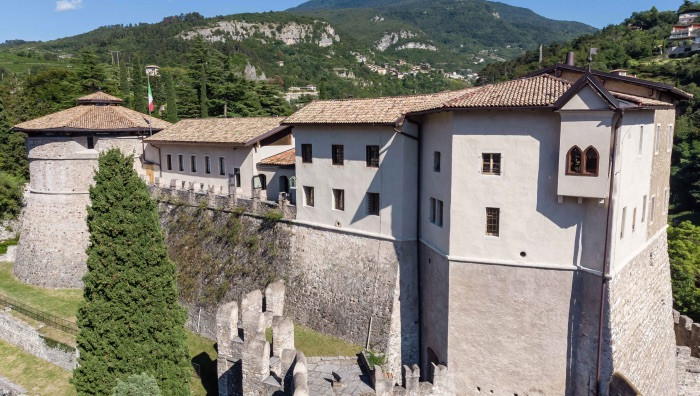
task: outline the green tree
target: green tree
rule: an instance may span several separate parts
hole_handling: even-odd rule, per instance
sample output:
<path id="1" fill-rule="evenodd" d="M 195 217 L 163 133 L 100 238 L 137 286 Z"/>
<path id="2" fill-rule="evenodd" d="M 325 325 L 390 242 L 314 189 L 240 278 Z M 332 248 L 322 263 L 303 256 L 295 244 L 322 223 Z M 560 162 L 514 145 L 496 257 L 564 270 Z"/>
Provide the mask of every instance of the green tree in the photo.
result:
<path id="1" fill-rule="evenodd" d="M 21 209 L 21 203 L 23 187 L 23 180 L 8 173 L 0 171 L 0 221 L 10 218 L 15 218 L 19 213 Z"/>
<path id="2" fill-rule="evenodd" d="M 119 88 L 121 95 L 125 100 L 128 107 L 131 107 L 131 99 L 132 95 L 131 90 L 131 85 L 129 84 L 128 77 L 127 67 L 125 62 L 121 62 L 119 66 Z"/>
<path id="3" fill-rule="evenodd" d="M 668 230 L 668 240 L 673 292 L 674 306 L 680 313 L 690 316 L 695 321 L 700 321 L 700 226 L 693 225 L 690 221 L 685 221 L 677 226 L 670 226 Z"/>
<path id="4" fill-rule="evenodd" d="M 0 172 L 5 172 L 19 179 L 23 179 L 28 177 L 28 162 L 25 150 L 25 137 L 23 133 L 12 131 L 6 114 L 3 97 L 0 97 Z"/>
<path id="5" fill-rule="evenodd" d="M 161 73 L 163 81 L 165 101 L 166 101 L 166 111 L 164 119 L 168 121 L 173 123 L 178 121 L 177 96 L 174 82 L 173 77 L 171 72 L 166 70 L 162 70 Z"/>
<path id="6" fill-rule="evenodd" d="M 192 47 L 189 54 L 190 64 L 190 73 L 195 84 L 196 89 L 199 102 L 200 117 L 203 118 L 208 117 L 208 109 L 209 105 L 208 100 L 208 92 L 207 88 L 208 80 L 208 71 L 209 67 L 208 63 L 210 59 L 209 49 L 204 41 L 201 37 L 198 37 L 192 41 Z"/>
<path id="7" fill-rule="evenodd" d="M 98 57 L 94 50 L 86 48 L 80 52 L 80 56 L 77 67 L 77 77 L 82 90 L 85 93 L 91 93 L 104 88 L 107 77 L 107 73 L 104 64 L 100 62 Z"/>
<path id="8" fill-rule="evenodd" d="M 154 377 L 145 373 L 134 374 L 127 377 L 126 382 L 118 378 L 117 383 L 112 393 L 112 396 L 161 396 L 162 394 Z"/>
<path id="9" fill-rule="evenodd" d="M 185 325 L 186 313 L 177 303 L 175 266 L 168 258 L 155 204 L 150 197 L 146 186 L 133 168 L 133 156 L 126 157 L 116 148 L 101 154 L 94 186 L 90 188 L 91 205 L 88 209 L 87 223 L 90 234 L 90 244 L 87 250 L 87 273 L 84 277 L 84 300 L 79 309 L 77 317 L 79 329 L 77 344 L 80 354 L 77 367 L 74 371 L 73 382 L 79 394 L 110 394 L 119 379 L 131 374 L 146 373 L 154 377 L 163 393 L 169 395 L 189 395 Z"/>
<path id="10" fill-rule="evenodd" d="M 140 112 L 145 113 L 148 111 L 148 96 L 145 71 L 145 67 L 141 61 L 140 57 L 136 55 L 132 58 L 131 65 L 132 91 L 134 96 L 133 99 L 133 109 Z"/>

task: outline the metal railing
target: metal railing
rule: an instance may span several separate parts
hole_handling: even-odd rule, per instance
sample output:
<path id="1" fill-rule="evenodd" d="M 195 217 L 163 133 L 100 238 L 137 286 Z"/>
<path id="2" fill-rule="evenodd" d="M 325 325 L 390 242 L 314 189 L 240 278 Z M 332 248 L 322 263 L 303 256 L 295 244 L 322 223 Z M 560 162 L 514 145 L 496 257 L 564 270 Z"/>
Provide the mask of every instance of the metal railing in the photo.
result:
<path id="1" fill-rule="evenodd" d="M 78 331 L 77 324 L 49 313 L 37 309 L 20 302 L 4 295 L 0 294 L 0 304 L 9 307 L 13 310 L 32 319 L 36 320 L 43 323 L 48 326 L 55 328 L 69 334 L 77 335 Z"/>

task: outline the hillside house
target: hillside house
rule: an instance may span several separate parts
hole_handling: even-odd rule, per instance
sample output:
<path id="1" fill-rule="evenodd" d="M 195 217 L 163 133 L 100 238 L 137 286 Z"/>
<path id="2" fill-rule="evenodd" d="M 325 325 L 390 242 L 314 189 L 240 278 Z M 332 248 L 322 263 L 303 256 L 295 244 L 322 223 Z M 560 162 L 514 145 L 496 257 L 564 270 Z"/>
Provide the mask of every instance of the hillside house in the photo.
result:
<path id="1" fill-rule="evenodd" d="M 678 22 L 672 28 L 671 34 L 668 39 L 673 44 L 667 53 L 670 57 L 687 56 L 700 51 L 700 10 L 690 9 L 679 14 Z"/>
<path id="2" fill-rule="evenodd" d="M 158 150 L 152 161 L 157 164 L 157 172 L 162 185 L 173 188 L 233 195 L 246 198 L 256 197 L 261 199 L 274 201 L 278 199 L 280 177 L 286 178 L 293 176 L 287 168 L 264 166 L 263 170 L 258 170 L 258 162 L 294 148 L 290 127 L 280 125 L 282 118 L 276 117 L 248 117 L 242 118 L 191 119 L 181 121 L 145 140 L 148 145 Z M 272 188 L 268 188 L 270 182 L 275 183 Z"/>
<path id="3" fill-rule="evenodd" d="M 596 390 L 598 331 L 608 334 L 602 344 L 600 384 L 606 384 L 614 372 L 621 372 L 646 394 L 672 394 L 675 362 L 668 262 L 665 258 L 665 232 L 669 193 L 669 170 L 675 114 L 673 102 L 691 95 L 664 84 L 559 64 L 517 80 L 442 94 L 407 97 L 312 102 L 284 121 L 295 128 L 298 221 L 347 232 L 399 241 L 416 240 L 418 263 L 401 262 L 401 277 L 414 276 L 418 279 L 420 309 L 419 351 L 422 373 L 433 363 L 446 364 L 454 378 L 457 394 L 525 394 L 534 389 L 545 394 L 586 394 Z"/>

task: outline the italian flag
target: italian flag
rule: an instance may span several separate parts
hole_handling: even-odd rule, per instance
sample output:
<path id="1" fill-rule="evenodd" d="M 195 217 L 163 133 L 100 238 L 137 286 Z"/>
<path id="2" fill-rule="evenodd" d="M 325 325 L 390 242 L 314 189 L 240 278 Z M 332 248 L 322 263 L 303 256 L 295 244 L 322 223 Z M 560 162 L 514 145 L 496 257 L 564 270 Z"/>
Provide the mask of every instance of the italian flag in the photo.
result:
<path id="1" fill-rule="evenodd" d="M 148 106 L 149 112 L 153 112 L 154 110 L 154 105 L 152 92 L 150 84 L 150 80 L 148 83 Z"/>

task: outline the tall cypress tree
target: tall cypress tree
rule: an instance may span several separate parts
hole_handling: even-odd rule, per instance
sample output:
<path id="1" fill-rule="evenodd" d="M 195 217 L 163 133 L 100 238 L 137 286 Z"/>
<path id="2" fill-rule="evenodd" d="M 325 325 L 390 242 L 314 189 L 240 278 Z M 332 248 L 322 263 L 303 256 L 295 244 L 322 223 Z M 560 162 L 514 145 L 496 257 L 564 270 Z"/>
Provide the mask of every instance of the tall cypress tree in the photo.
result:
<path id="1" fill-rule="evenodd" d="M 164 119 L 168 121 L 173 123 L 178 121 L 177 98 L 172 72 L 163 70 L 161 74 L 162 75 L 166 105 L 166 111 Z"/>
<path id="2" fill-rule="evenodd" d="M 125 62 L 120 62 L 119 67 L 119 87 L 121 94 L 122 98 L 124 98 L 128 107 L 131 107 L 131 87 L 128 80 L 128 75 Z"/>
<path id="3" fill-rule="evenodd" d="M 132 59 L 131 63 L 132 67 L 131 71 L 132 85 L 132 90 L 134 95 L 133 104 L 133 109 L 140 112 L 144 113 L 148 111 L 148 97 L 145 72 L 145 67 L 138 56 L 136 54 Z"/>
<path id="4" fill-rule="evenodd" d="M 87 250 L 88 271 L 84 278 L 84 301 L 81 305 L 77 317 L 79 329 L 77 343 L 80 354 L 77 367 L 74 371 L 73 382 L 79 394 L 109 394 L 117 383 L 117 379 L 126 379 L 129 375 L 145 373 L 154 377 L 163 393 L 169 395 L 189 395 L 185 323 L 186 313 L 177 303 L 175 266 L 168 258 L 155 204 L 150 197 L 145 184 L 133 169 L 133 158 L 124 156 L 119 150 L 114 149 L 101 154 L 94 186 L 90 188 L 91 205 L 88 209 L 88 226 L 90 233 L 90 245 Z"/>
<path id="5" fill-rule="evenodd" d="M 76 73 L 83 91 L 86 93 L 91 93 L 103 88 L 107 79 L 107 73 L 104 64 L 101 63 L 95 51 L 89 48 L 86 48 L 81 51 L 78 65 Z"/>
<path id="6" fill-rule="evenodd" d="M 190 62 L 190 73 L 195 84 L 197 91 L 199 102 L 200 117 L 204 118 L 208 117 L 208 106 L 209 108 L 207 87 L 208 77 L 208 64 L 210 56 L 207 45 L 202 38 L 198 36 L 192 42 L 192 47 L 189 54 Z"/>

